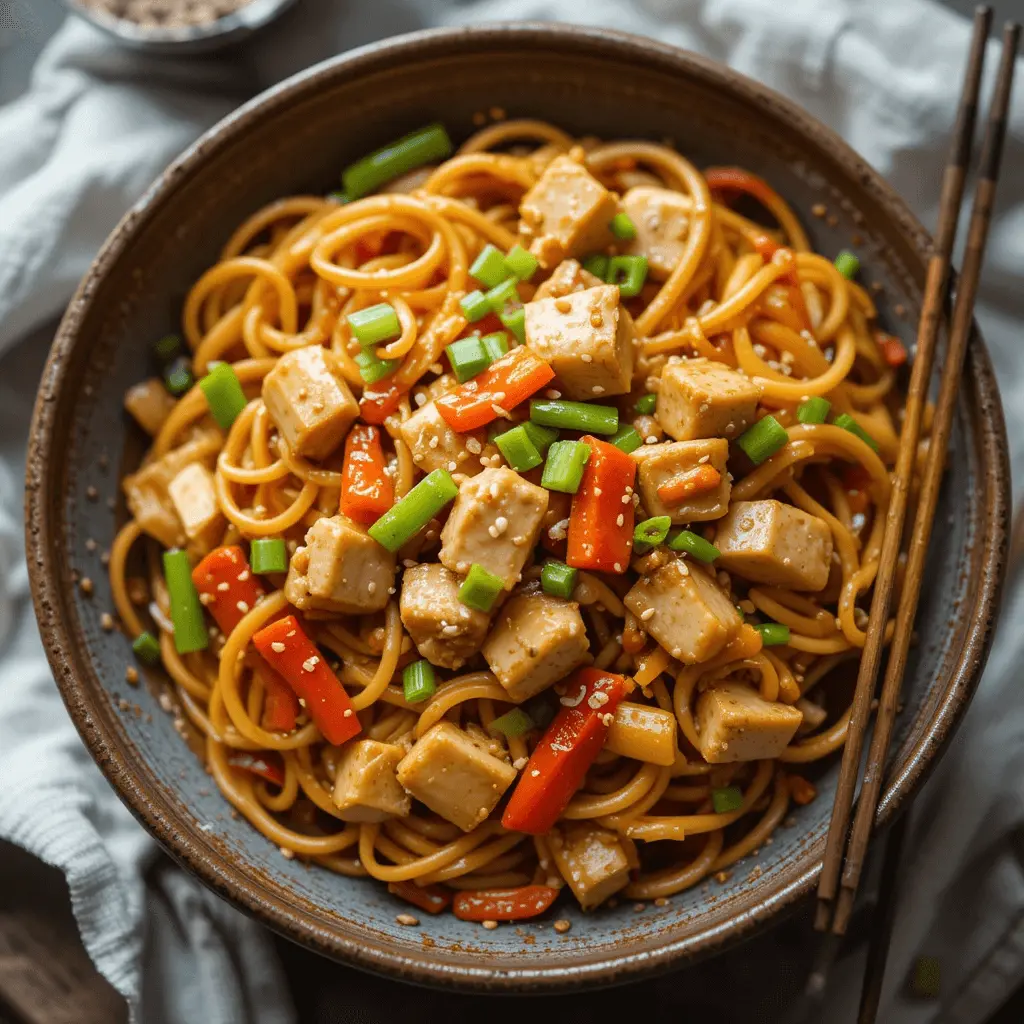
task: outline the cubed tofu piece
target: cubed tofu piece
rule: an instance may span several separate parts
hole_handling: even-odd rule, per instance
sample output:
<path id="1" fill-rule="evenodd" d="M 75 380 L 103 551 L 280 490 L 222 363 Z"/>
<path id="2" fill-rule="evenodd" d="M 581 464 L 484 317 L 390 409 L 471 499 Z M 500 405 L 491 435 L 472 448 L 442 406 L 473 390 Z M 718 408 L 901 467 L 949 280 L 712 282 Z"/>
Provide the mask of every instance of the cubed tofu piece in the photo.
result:
<path id="1" fill-rule="evenodd" d="M 401 746 L 369 739 L 358 739 L 343 745 L 338 762 L 332 799 L 342 820 L 352 822 L 379 822 L 391 817 L 406 817 L 411 809 L 411 798 L 399 782 L 396 773 L 399 764 L 405 756 L 405 750 Z"/>
<path id="2" fill-rule="evenodd" d="M 722 363 L 701 358 L 668 362 L 663 371 L 658 392 L 656 418 L 668 434 L 678 441 L 715 437 L 735 438 L 754 422 L 762 390 L 756 383 Z"/>
<path id="3" fill-rule="evenodd" d="M 492 672 L 514 703 L 526 700 L 563 678 L 588 659 L 589 645 L 578 604 L 542 593 L 518 594 L 509 600 L 498 613 L 494 628 L 482 647 L 482 653 Z"/>
<path id="4" fill-rule="evenodd" d="M 735 503 L 716 527 L 715 545 L 721 553 L 716 565 L 752 581 L 802 590 L 819 591 L 825 587 L 829 576 L 833 547 L 832 532 L 823 520 L 800 509 L 773 499 Z"/>
<path id="5" fill-rule="evenodd" d="M 609 225 L 617 210 L 616 198 L 581 165 L 567 156 L 559 156 L 549 164 L 537 182 L 524 196 L 520 205 L 520 241 L 539 261 L 543 268 L 548 269 L 570 256 L 584 255 L 607 247 L 613 240 Z"/>
<path id="6" fill-rule="evenodd" d="M 217 502 L 213 473 L 200 463 L 192 463 L 177 474 L 168 486 L 168 493 L 186 535 L 204 554 L 217 545 L 223 536 L 226 520 Z"/>
<path id="7" fill-rule="evenodd" d="M 488 469 L 462 483 L 450 515 L 441 534 L 442 546 L 439 556 L 441 562 L 455 573 L 465 576 L 474 562 L 502 579 L 506 590 L 512 590 L 537 541 L 548 502 L 548 492 L 505 467 Z"/>
<path id="8" fill-rule="evenodd" d="M 169 393 L 161 380 L 157 378 L 151 378 L 131 386 L 125 394 L 124 406 L 146 433 L 155 437 L 174 408 L 177 400 Z"/>
<path id="9" fill-rule="evenodd" d="M 755 689 L 743 683 L 728 681 L 716 685 L 698 696 L 695 720 L 700 742 L 700 751 L 706 762 L 715 764 L 777 758 L 790 743 L 802 721 L 802 714 L 797 708 L 782 703 L 764 700 Z"/>
<path id="10" fill-rule="evenodd" d="M 562 261 L 555 269 L 549 278 L 539 285 L 534 294 L 534 300 L 563 297 L 571 293 L 605 284 L 602 279 L 583 268 L 577 260 L 571 259 Z"/>
<path id="11" fill-rule="evenodd" d="M 564 296 L 528 302 L 525 306 L 525 344 L 553 367 L 565 396 L 577 400 L 591 400 L 603 396 L 624 394 L 630 390 L 634 357 L 633 346 L 635 334 L 632 318 L 620 306 L 619 288 L 613 285 L 601 285 Z"/>
<path id="12" fill-rule="evenodd" d="M 658 707 L 623 701 L 617 707 L 605 741 L 605 748 L 618 755 L 663 766 L 672 766 L 675 762 L 677 751 L 677 721 L 675 715 Z"/>
<path id="13" fill-rule="evenodd" d="M 707 572 L 694 564 L 675 559 L 640 579 L 627 594 L 624 600 L 628 609 L 640 619 L 643 627 L 673 657 L 686 664 L 696 664 L 715 657 L 740 630 L 742 620 L 729 598 Z"/>
<path id="14" fill-rule="evenodd" d="M 387 605 L 394 582 L 396 568 L 395 557 L 370 537 L 362 527 L 342 515 L 320 518 L 306 533 L 304 547 L 298 548 L 292 557 L 285 586 L 285 595 L 292 604 L 301 610 L 311 609 L 349 614 L 361 614 L 380 611 Z"/>
<path id="15" fill-rule="evenodd" d="M 502 760 L 486 752 L 463 731 L 451 723 L 442 721 L 431 728 L 419 739 L 398 766 L 397 774 L 399 782 L 411 795 L 437 814 L 468 833 L 485 820 L 517 777 L 517 771 Z"/>
<path id="16" fill-rule="evenodd" d="M 339 446 L 359 412 L 359 407 L 344 379 L 334 354 L 317 344 L 290 351 L 281 357 L 263 380 L 262 396 L 269 414 L 288 447 L 294 454 L 313 459 L 323 459 Z"/>
<path id="17" fill-rule="evenodd" d="M 401 436 L 410 449 L 415 466 L 426 474 L 441 468 L 452 473 L 460 472 L 472 477 L 483 469 L 481 457 L 489 459 L 498 452 L 496 446 L 488 444 L 486 430 L 459 433 L 453 430 L 441 416 L 432 400 L 411 415 L 400 427 Z"/>
<path id="18" fill-rule="evenodd" d="M 463 604 L 457 597 L 462 579 L 439 563 L 414 565 L 404 572 L 401 589 L 400 608 L 402 622 L 421 656 L 436 666 L 456 670 L 481 649 L 490 625 L 490 616 Z"/>
<path id="19" fill-rule="evenodd" d="M 627 885 L 631 869 L 638 866 L 635 850 L 631 841 L 611 830 L 586 821 L 571 821 L 553 830 L 549 838 L 549 846 L 556 865 L 584 910 L 595 908 Z"/>
<path id="20" fill-rule="evenodd" d="M 727 471 L 728 443 L 724 438 L 709 438 L 691 441 L 681 441 L 644 446 L 634 451 L 634 457 L 639 463 L 638 478 L 641 495 L 648 516 L 669 515 L 675 524 L 705 521 L 719 518 L 727 514 L 732 485 Z M 680 504 L 668 505 L 658 496 L 658 489 L 702 465 L 709 465 L 720 474 L 721 480 L 717 487 L 710 491 L 685 498 Z"/>
<path id="21" fill-rule="evenodd" d="M 651 277 L 656 280 L 665 280 L 675 268 L 684 253 L 689 232 L 691 201 L 681 193 L 658 187 L 641 186 L 629 189 L 622 199 L 623 210 L 631 218 L 636 230 L 636 238 L 626 244 L 625 251 L 631 254 L 646 256 Z"/>

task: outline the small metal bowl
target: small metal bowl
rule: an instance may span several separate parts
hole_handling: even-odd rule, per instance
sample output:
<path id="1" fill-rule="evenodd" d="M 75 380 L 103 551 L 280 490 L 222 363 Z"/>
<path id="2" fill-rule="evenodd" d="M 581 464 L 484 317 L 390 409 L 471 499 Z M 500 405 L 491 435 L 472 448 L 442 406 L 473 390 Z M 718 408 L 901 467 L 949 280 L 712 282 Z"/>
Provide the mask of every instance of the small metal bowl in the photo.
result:
<path id="1" fill-rule="evenodd" d="M 149 53 L 167 55 L 189 55 L 213 52 L 242 41 L 277 18 L 295 4 L 296 0 L 254 0 L 236 11 L 208 24 L 195 26 L 168 28 L 156 28 L 138 25 L 128 20 L 106 16 L 83 7 L 77 0 L 63 0 L 66 7 L 127 47 Z"/>

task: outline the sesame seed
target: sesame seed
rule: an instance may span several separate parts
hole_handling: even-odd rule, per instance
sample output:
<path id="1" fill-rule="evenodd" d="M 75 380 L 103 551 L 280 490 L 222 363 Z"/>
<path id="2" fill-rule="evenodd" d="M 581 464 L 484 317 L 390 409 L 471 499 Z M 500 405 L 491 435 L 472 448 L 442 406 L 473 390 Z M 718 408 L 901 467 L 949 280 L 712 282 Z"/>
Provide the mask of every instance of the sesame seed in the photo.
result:
<path id="1" fill-rule="evenodd" d="M 125 679 L 128 684 L 134 686 L 138 684 L 139 678 L 139 674 L 136 668 L 132 666 L 126 668 Z"/>
<path id="2" fill-rule="evenodd" d="M 531 773 L 531 777 L 537 777 L 540 775 L 540 771 L 537 769 L 532 769 L 530 775 Z"/>
<path id="3" fill-rule="evenodd" d="M 220 592 L 226 592 L 231 588 L 227 582 L 222 582 L 218 584 L 216 589 Z"/>
<path id="4" fill-rule="evenodd" d="M 654 444 L 658 442 L 658 437 L 652 434 L 647 436 L 644 440 L 646 444 Z"/>
<path id="5" fill-rule="evenodd" d="M 273 652 L 278 653 L 283 653 L 286 649 L 286 645 L 279 641 L 275 641 L 271 643 L 271 648 Z"/>
<path id="6" fill-rule="evenodd" d="M 91 501 L 96 501 L 98 498 L 98 492 L 95 486 L 89 485 L 86 490 L 86 497 Z"/>
<path id="7" fill-rule="evenodd" d="M 348 718 L 352 717 L 353 713 L 354 713 L 352 708 L 348 708 L 344 711 L 343 716 L 344 718 Z"/>
<path id="8" fill-rule="evenodd" d="M 396 923 L 406 926 L 415 926 L 419 925 L 419 919 L 412 915 L 407 913 L 397 914 L 395 919 Z"/>
<path id="9" fill-rule="evenodd" d="M 494 930 L 498 928 L 498 921 L 489 919 L 482 922 L 482 927 L 487 930 Z"/>
<path id="10" fill-rule="evenodd" d="M 414 401 L 417 407 L 422 407 L 427 403 L 427 399 L 426 395 L 421 392 L 417 392 L 414 396 Z"/>
<path id="11" fill-rule="evenodd" d="M 554 922 L 553 927 L 556 932 L 560 934 L 565 934 L 571 929 L 572 923 L 567 919 L 559 919 Z"/>
<path id="12" fill-rule="evenodd" d="M 94 586 L 90 577 L 83 577 L 81 580 L 79 585 L 82 592 L 87 596 L 93 594 Z"/>
<path id="13" fill-rule="evenodd" d="M 580 357 L 584 363 L 593 363 L 593 356 L 588 353 L 582 353 Z"/>
<path id="14" fill-rule="evenodd" d="M 600 394 L 604 393 L 605 389 L 603 386 L 598 385 L 594 385 L 591 390 L 595 394 Z"/>
<path id="15" fill-rule="evenodd" d="M 556 389 L 547 389 L 544 396 L 554 401 L 562 397 L 562 393 Z"/>
<path id="16" fill-rule="evenodd" d="M 367 584 L 367 592 L 372 595 L 376 592 L 377 586 L 376 582 L 371 580 Z"/>
<path id="17" fill-rule="evenodd" d="M 314 655 L 311 656 L 302 663 L 302 669 L 306 672 L 312 672 L 320 660 L 318 656 Z"/>
<path id="18" fill-rule="evenodd" d="M 623 566 L 618 562 L 613 563 L 613 568 L 615 572 L 620 573 L 623 571 Z"/>
<path id="19" fill-rule="evenodd" d="M 639 616 L 641 620 L 646 622 L 650 620 L 654 616 L 656 612 L 655 608 L 651 607 L 642 612 L 640 616 Z"/>
<path id="20" fill-rule="evenodd" d="M 616 524 L 618 527 L 622 527 L 624 524 L 624 516 L 621 512 L 617 517 Z"/>
<path id="21" fill-rule="evenodd" d="M 249 605 L 244 601 L 237 601 L 236 606 L 237 610 L 245 615 L 249 610 Z"/>
<path id="22" fill-rule="evenodd" d="M 105 612 L 101 615 L 100 624 L 102 629 L 107 632 L 113 631 L 115 627 L 115 622 L 113 618 L 110 614 Z"/>
<path id="23" fill-rule="evenodd" d="M 479 455 L 482 450 L 481 442 L 475 438 L 469 438 L 466 442 L 466 447 L 467 451 L 475 455 Z"/>
<path id="24" fill-rule="evenodd" d="M 250 578 L 250 574 L 249 570 L 242 570 L 237 577 L 238 581 L 245 582 Z"/>

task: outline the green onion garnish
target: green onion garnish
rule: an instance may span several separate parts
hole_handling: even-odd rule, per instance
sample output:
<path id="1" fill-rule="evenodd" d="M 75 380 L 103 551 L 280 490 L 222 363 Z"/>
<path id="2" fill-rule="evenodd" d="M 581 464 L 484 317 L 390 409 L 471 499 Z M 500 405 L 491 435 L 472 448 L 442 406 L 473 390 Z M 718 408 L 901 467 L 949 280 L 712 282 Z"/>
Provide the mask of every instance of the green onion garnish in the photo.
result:
<path id="1" fill-rule="evenodd" d="M 852 280 L 858 273 L 860 269 L 860 261 L 856 255 L 847 250 L 843 250 L 837 256 L 834 262 L 835 267 L 843 277 Z"/>
<path id="2" fill-rule="evenodd" d="M 535 400 L 530 402 L 530 419 L 540 425 L 592 434 L 613 435 L 619 430 L 618 410 L 613 407 L 581 402 L 562 400 Z"/>
<path id="3" fill-rule="evenodd" d="M 878 444 L 867 431 L 862 428 L 850 414 L 843 413 L 833 418 L 833 425 L 841 428 L 855 435 L 871 447 L 874 451 L 878 452 Z"/>
<path id="4" fill-rule="evenodd" d="M 739 810 L 743 802 L 743 793 L 736 785 L 712 789 L 712 800 L 715 813 L 723 814 Z"/>
<path id="5" fill-rule="evenodd" d="M 368 384 L 372 384 L 394 373 L 399 364 L 400 360 L 389 360 L 381 359 L 372 348 L 365 348 L 356 355 L 353 360 L 358 364 L 360 376 Z"/>
<path id="6" fill-rule="evenodd" d="M 540 266 L 536 257 L 517 243 L 505 257 L 505 264 L 514 274 L 519 281 L 529 281 Z"/>
<path id="7" fill-rule="evenodd" d="M 250 561 L 252 571 L 257 574 L 278 573 L 288 572 L 288 558 L 284 540 L 277 538 L 259 538 L 253 540 L 250 547 Z"/>
<path id="8" fill-rule="evenodd" d="M 400 337 L 401 327 L 396 311 L 389 303 L 380 303 L 347 315 L 347 319 L 353 335 L 362 347 L 375 345 Z"/>
<path id="9" fill-rule="evenodd" d="M 639 433 L 634 427 L 628 424 L 623 424 L 608 441 L 628 454 L 631 453 L 642 446 L 644 442 Z"/>
<path id="10" fill-rule="evenodd" d="M 164 336 L 154 343 L 153 350 L 155 357 L 162 363 L 167 363 L 174 359 L 182 353 L 183 347 L 182 338 L 178 335 L 173 333 Z"/>
<path id="11" fill-rule="evenodd" d="M 737 443 L 755 465 L 759 465 L 782 448 L 789 440 L 788 433 L 772 415 L 766 415 L 737 438 Z"/>
<path id="12" fill-rule="evenodd" d="M 491 312 L 490 306 L 482 291 L 476 290 L 465 295 L 460 301 L 460 306 L 469 323 L 477 322 Z"/>
<path id="13" fill-rule="evenodd" d="M 493 720 L 488 728 L 504 735 L 509 738 L 515 738 L 523 735 L 534 728 L 534 723 L 528 714 L 519 707 L 516 707 Z"/>
<path id="14" fill-rule="evenodd" d="M 503 312 L 507 305 L 521 302 L 517 289 L 517 280 L 513 277 L 499 283 L 486 292 L 485 297 L 492 312 L 499 314 Z"/>
<path id="15" fill-rule="evenodd" d="M 574 495 L 579 488 L 585 466 L 592 451 L 589 446 L 579 441 L 558 441 L 551 445 L 543 470 L 541 484 L 544 488 Z"/>
<path id="16" fill-rule="evenodd" d="M 763 646 L 775 646 L 787 644 L 790 639 L 790 630 L 788 626 L 773 622 L 757 624 L 752 627 L 757 630 L 761 635 Z"/>
<path id="17" fill-rule="evenodd" d="M 195 382 L 188 359 L 179 356 L 165 369 L 164 382 L 167 389 L 171 394 L 177 397 L 182 395 L 189 391 Z"/>
<path id="18" fill-rule="evenodd" d="M 635 239 L 637 235 L 636 227 L 630 217 L 625 212 L 620 212 L 613 217 L 609 225 L 611 232 L 617 239 L 627 241 Z"/>
<path id="19" fill-rule="evenodd" d="M 403 670 L 402 676 L 404 696 L 408 703 L 418 703 L 426 700 L 433 696 L 436 690 L 436 679 L 433 665 L 424 658 L 408 664 Z"/>
<path id="20" fill-rule="evenodd" d="M 560 433 L 555 429 L 537 424 L 532 421 L 528 420 L 522 423 L 522 427 L 538 451 L 544 454 L 553 442 L 557 441 Z"/>
<path id="21" fill-rule="evenodd" d="M 523 343 L 525 339 L 525 308 L 521 305 L 510 305 L 498 314 L 500 322 L 516 337 L 519 343 Z"/>
<path id="22" fill-rule="evenodd" d="M 543 591 L 553 596 L 570 599 L 576 586 L 578 570 L 561 562 L 549 559 L 544 564 L 541 575 L 541 582 Z"/>
<path id="23" fill-rule="evenodd" d="M 655 546 L 662 543 L 667 537 L 671 524 L 671 516 L 663 515 L 649 518 L 637 524 L 634 530 L 634 542 L 638 544 L 645 544 L 651 546 Z"/>
<path id="24" fill-rule="evenodd" d="M 486 288 L 493 288 L 509 278 L 513 273 L 501 251 L 489 242 L 481 251 L 470 267 L 470 274 Z"/>
<path id="25" fill-rule="evenodd" d="M 495 442 L 510 467 L 518 472 L 524 472 L 539 465 L 545 460 L 529 436 L 522 424 L 502 433 L 495 438 Z"/>
<path id="26" fill-rule="evenodd" d="M 433 471 L 417 484 L 398 502 L 368 529 L 369 535 L 389 552 L 395 552 L 407 541 L 422 529 L 441 509 L 454 500 L 459 490 L 446 470 L 439 469 Z"/>
<path id="27" fill-rule="evenodd" d="M 179 549 L 164 551 L 162 561 L 171 610 L 171 617 L 174 628 L 174 639 L 176 651 L 180 654 L 206 649 L 209 643 L 209 635 L 203 616 L 202 606 L 191 576 L 191 567 L 187 553 Z"/>
<path id="28" fill-rule="evenodd" d="M 466 606 L 485 613 L 490 611 L 494 603 L 504 587 L 504 580 L 483 568 L 479 563 L 473 563 L 458 592 L 459 601 Z"/>
<path id="29" fill-rule="evenodd" d="M 481 343 L 490 360 L 493 361 L 508 353 L 509 349 L 508 340 L 508 335 L 502 331 L 498 331 L 481 337 Z"/>
<path id="30" fill-rule="evenodd" d="M 139 659 L 147 664 L 154 665 L 160 662 L 161 654 L 159 642 L 154 635 L 147 631 L 138 635 L 133 642 L 132 650 Z"/>
<path id="31" fill-rule="evenodd" d="M 479 374 L 490 365 L 492 359 L 487 352 L 479 335 L 473 335 L 455 341 L 448 345 L 445 350 L 452 368 L 459 382 L 463 383 Z"/>
<path id="32" fill-rule="evenodd" d="M 199 385 L 206 398 L 212 416 L 222 429 L 228 430 L 248 403 L 239 380 L 231 365 L 227 363 L 220 363 L 204 377 L 200 380 Z"/>
<path id="33" fill-rule="evenodd" d="M 709 564 L 714 562 L 722 553 L 711 543 L 694 532 L 687 530 L 682 530 L 670 540 L 668 547 L 673 550 L 685 552 L 702 562 Z"/>
<path id="34" fill-rule="evenodd" d="M 433 124 L 403 137 L 352 164 L 343 171 L 342 180 L 345 191 L 352 199 L 360 198 L 399 176 L 425 164 L 446 159 L 454 150 L 443 125 Z"/>
<path id="35" fill-rule="evenodd" d="M 610 258 L 608 266 L 607 278 L 608 284 L 615 284 L 619 286 L 620 294 L 624 297 L 632 297 L 639 294 L 645 282 L 648 271 L 648 262 L 646 257 L 641 255 L 618 255 Z"/>
<path id="36" fill-rule="evenodd" d="M 648 393 L 641 397 L 635 404 L 634 408 L 637 414 L 642 415 L 651 415 L 655 412 L 657 400 L 657 395 L 654 393 Z"/>
<path id="37" fill-rule="evenodd" d="M 607 277 L 609 262 L 609 256 L 601 254 L 593 254 L 583 259 L 582 266 L 585 270 L 604 281 Z"/>
<path id="38" fill-rule="evenodd" d="M 797 409 L 797 417 L 800 422 L 806 424 L 820 424 L 824 423 L 831 408 L 831 403 L 823 398 L 816 396 L 805 400 Z"/>

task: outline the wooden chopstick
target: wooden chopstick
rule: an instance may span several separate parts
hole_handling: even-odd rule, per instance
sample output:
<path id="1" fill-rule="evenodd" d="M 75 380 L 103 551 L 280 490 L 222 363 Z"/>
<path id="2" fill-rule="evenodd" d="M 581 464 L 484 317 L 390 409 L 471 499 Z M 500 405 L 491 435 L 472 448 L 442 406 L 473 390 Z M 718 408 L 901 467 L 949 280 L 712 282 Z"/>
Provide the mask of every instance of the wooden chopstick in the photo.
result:
<path id="1" fill-rule="evenodd" d="M 852 813 L 864 741 L 881 660 L 907 506 L 910 479 L 915 466 L 923 410 L 927 397 L 940 320 L 946 301 L 950 262 L 973 137 L 987 39 L 992 17 L 991 7 L 978 7 L 949 161 L 944 176 L 935 249 L 929 264 L 923 306 L 884 535 L 867 628 L 867 638 L 859 668 L 853 704 L 828 833 L 822 871 L 819 881 L 815 927 L 823 932 L 831 927 L 833 906 L 842 872 L 842 858 Z"/>

